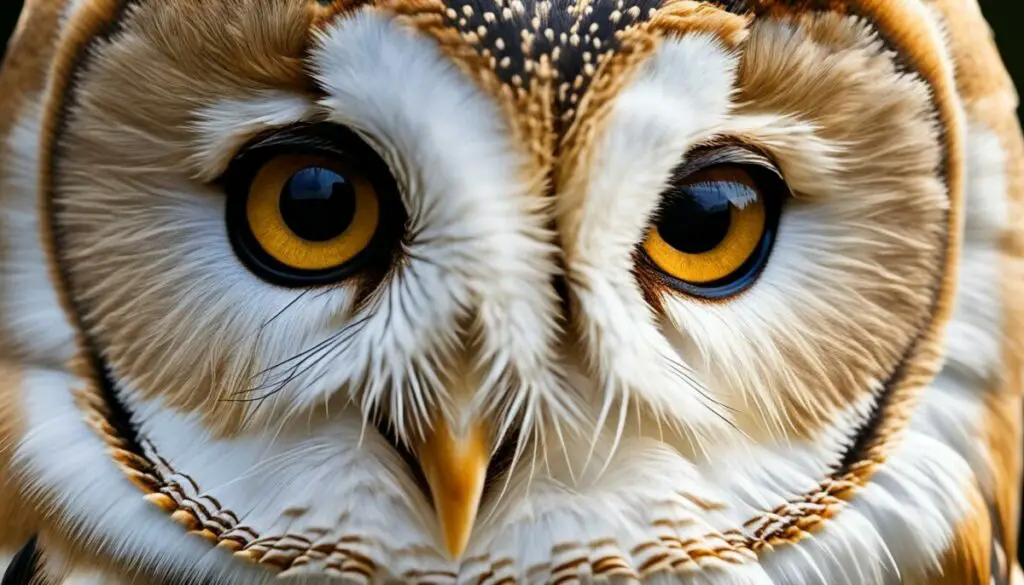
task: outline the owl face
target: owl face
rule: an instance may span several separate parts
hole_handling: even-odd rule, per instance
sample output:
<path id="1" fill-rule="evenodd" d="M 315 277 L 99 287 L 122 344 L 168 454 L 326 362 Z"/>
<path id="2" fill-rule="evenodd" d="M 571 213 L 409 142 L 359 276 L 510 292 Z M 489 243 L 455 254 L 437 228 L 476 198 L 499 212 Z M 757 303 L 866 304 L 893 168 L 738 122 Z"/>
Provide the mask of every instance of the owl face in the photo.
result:
<path id="1" fill-rule="evenodd" d="M 976 116 L 971 101 L 1003 79 L 995 56 L 975 88 L 953 78 L 963 46 L 947 42 L 951 2 L 535 1 L 389 0 L 367 3 L 262 0 L 186 2 L 84 0 L 30 4 L 25 27 L 59 40 L 46 56 L 7 65 L 40 72 L 11 115 L 3 208 L 10 237 L 0 314 L 21 368 L 3 421 L 0 469 L 31 503 L 57 519 L 37 531 L 65 574 L 82 564 L 77 547 L 98 551 L 86 566 L 172 583 L 369 582 L 570 583 L 602 578 L 722 583 L 930 583 L 968 550 L 969 574 L 1002 579 L 1010 573 L 1003 550 L 1014 548 L 1019 407 L 1003 323 L 1013 317 L 1002 292 L 1016 266 L 1008 225 L 1019 132 Z"/>

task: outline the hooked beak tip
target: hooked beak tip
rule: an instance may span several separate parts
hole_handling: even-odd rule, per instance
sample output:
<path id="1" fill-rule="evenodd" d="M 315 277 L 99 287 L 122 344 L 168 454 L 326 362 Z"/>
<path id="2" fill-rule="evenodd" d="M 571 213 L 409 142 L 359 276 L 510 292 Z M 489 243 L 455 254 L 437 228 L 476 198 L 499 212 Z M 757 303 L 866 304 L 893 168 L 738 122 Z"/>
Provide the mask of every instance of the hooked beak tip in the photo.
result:
<path id="1" fill-rule="evenodd" d="M 481 500 L 489 461 L 489 451 L 483 428 L 477 424 L 464 433 L 454 434 L 445 422 L 440 422 L 426 439 L 418 451 L 418 457 L 432 495 L 446 549 L 453 560 L 459 559 L 466 551 Z"/>

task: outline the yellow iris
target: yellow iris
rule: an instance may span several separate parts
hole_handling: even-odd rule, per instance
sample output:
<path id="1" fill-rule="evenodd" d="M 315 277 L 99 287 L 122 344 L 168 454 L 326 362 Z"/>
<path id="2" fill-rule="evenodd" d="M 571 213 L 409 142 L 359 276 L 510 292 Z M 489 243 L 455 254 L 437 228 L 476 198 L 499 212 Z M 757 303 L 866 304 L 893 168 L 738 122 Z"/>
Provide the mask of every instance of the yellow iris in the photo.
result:
<path id="1" fill-rule="evenodd" d="M 370 181 L 360 173 L 334 160 L 309 155 L 284 155 L 272 159 L 261 168 L 251 183 L 246 204 L 246 215 L 250 230 L 262 249 L 277 261 L 291 268 L 312 271 L 336 268 L 351 260 L 368 247 L 379 225 L 380 206 L 376 191 Z M 310 169 L 320 173 L 327 173 L 343 182 L 346 188 L 334 197 L 348 197 L 353 200 L 344 202 L 354 209 L 349 216 L 317 216 L 300 219 L 336 227 L 338 233 L 327 239 L 315 240 L 304 237 L 294 229 L 295 223 L 282 212 L 282 198 L 289 196 L 293 178 L 299 173 Z M 315 213 L 316 207 L 310 206 L 310 213 Z M 300 206 L 295 214 L 302 214 L 303 210 Z"/>
<path id="2" fill-rule="evenodd" d="M 746 172 L 734 167 L 697 172 L 679 187 L 685 192 L 680 196 L 687 197 L 686 190 L 697 185 L 717 187 L 719 192 L 756 194 L 741 204 L 732 203 L 728 205 L 728 227 L 717 242 L 702 251 L 694 253 L 681 250 L 668 242 L 686 241 L 687 233 L 678 233 L 681 227 L 661 222 L 652 226 L 644 243 L 644 249 L 651 260 L 665 273 L 680 280 L 695 284 L 706 284 L 725 279 L 740 269 L 757 250 L 766 230 L 767 216 L 764 199 L 753 180 Z M 690 221 L 700 221 L 699 217 Z"/>

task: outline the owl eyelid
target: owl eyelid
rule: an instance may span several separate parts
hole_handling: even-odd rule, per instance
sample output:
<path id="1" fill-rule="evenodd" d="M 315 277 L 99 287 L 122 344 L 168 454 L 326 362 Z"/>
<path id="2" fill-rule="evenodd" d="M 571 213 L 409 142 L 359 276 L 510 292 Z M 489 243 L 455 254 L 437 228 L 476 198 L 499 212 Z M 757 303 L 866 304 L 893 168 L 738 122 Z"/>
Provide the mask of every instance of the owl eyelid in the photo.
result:
<path id="1" fill-rule="evenodd" d="M 356 168 L 364 169 L 367 174 L 389 184 L 393 179 L 393 174 L 371 143 L 354 130 L 342 125 L 326 122 L 299 122 L 294 124 L 267 130 L 254 137 L 236 152 L 224 172 L 210 183 L 225 192 L 231 189 L 231 184 L 250 181 L 262 165 L 280 155 L 305 155 L 336 160 L 342 163 L 351 163 Z"/>
<path id="2" fill-rule="evenodd" d="M 670 179 L 670 184 L 677 184 L 696 172 L 715 166 L 724 165 L 753 166 L 761 168 L 774 174 L 780 179 L 784 179 L 782 173 L 775 162 L 768 156 L 760 150 L 746 145 L 728 144 L 698 148 L 687 155 L 682 163 L 674 170 Z"/>
<path id="3" fill-rule="evenodd" d="M 272 155 L 282 151 L 292 153 L 301 152 L 345 158 L 358 157 L 357 149 L 345 147 L 364 142 L 355 132 L 343 126 L 329 123 L 312 123 L 304 122 L 263 132 L 244 146 L 235 156 L 235 161 L 259 154 L 267 154 Z"/>

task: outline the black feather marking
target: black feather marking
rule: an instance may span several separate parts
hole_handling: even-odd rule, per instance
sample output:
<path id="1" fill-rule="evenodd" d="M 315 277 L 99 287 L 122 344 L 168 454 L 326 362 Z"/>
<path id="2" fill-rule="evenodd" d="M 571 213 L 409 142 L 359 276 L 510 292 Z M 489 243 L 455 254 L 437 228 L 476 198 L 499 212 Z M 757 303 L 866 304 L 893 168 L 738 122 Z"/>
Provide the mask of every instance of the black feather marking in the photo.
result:
<path id="1" fill-rule="evenodd" d="M 0 585 L 29 585 L 35 582 L 40 562 L 40 553 L 37 536 L 33 536 L 15 556 L 5 572 Z"/>
<path id="2" fill-rule="evenodd" d="M 577 103 L 585 93 L 599 64 L 616 52 L 621 44 L 621 33 L 647 21 L 663 0 L 447 0 L 446 17 L 448 24 L 460 32 L 474 47 L 479 54 L 488 59 L 498 78 L 512 87 L 527 90 L 540 78 L 544 78 L 556 87 L 556 118 L 563 126 L 573 117 Z"/>

